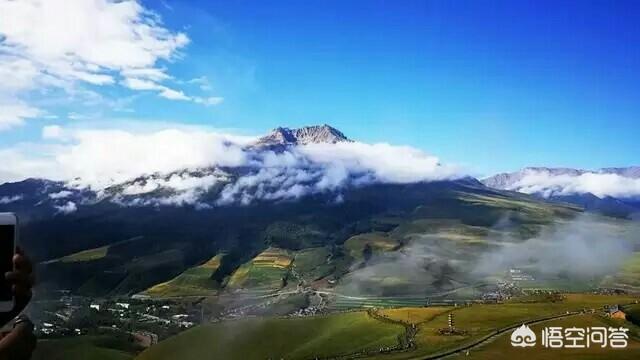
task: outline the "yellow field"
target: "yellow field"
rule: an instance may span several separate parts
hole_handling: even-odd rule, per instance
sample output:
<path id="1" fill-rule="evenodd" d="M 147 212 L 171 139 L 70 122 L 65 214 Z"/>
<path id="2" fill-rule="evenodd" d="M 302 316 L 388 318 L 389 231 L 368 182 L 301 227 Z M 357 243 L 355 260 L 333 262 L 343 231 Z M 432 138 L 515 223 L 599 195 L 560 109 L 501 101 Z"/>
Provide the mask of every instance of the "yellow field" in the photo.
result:
<path id="1" fill-rule="evenodd" d="M 215 284 L 211 277 L 220 265 L 221 260 L 224 254 L 218 254 L 210 259 L 206 262 L 198 266 L 188 269 L 176 277 L 166 282 L 157 284 L 142 293 L 152 297 L 168 297 L 191 296 L 211 295 L 215 293 Z"/>
<path id="2" fill-rule="evenodd" d="M 285 250 L 273 247 L 271 247 L 266 250 L 254 258 L 251 262 L 255 265 L 266 266 L 271 266 L 280 268 L 284 268 L 289 267 L 293 259 Z"/>
<path id="3" fill-rule="evenodd" d="M 293 261 L 293 257 L 285 250 L 273 247 L 270 247 L 248 262 L 239 267 L 232 275 L 226 285 L 231 288 L 257 288 L 263 290 L 277 290 L 283 286 L 283 280 L 287 272 Z"/>
<path id="4" fill-rule="evenodd" d="M 431 320 L 441 314 L 454 309 L 454 307 L 425 307 L 421 308 L 405 307 L 400 308 L 384 309 L 379 311 L 380 314 L 396 321 L 400 321 L 405 323 L 416 324 Z"/>

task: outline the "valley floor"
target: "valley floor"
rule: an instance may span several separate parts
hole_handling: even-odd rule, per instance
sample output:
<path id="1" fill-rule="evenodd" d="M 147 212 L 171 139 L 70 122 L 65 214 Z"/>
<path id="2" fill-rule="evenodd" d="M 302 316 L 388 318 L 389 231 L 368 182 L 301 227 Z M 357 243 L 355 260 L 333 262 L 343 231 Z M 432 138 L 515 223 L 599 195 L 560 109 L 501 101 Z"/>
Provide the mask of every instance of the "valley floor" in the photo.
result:
<path id="1" fill-rule="evenodd" d="M 604 316 L 603 306 L 615 304 L 636 304 L 640 297 L 626 295 L 567 294 L 563 300 L 534 302 L 530 299 L 517 299 L 503 304 L 480 304 L 452 307 L 415 307 L 375 309 L 301 318 L 257 317 L 198 326 L 166 340 L 142 352 L 136 359 L 148 360 L 181 359 L 185 360 L 228 359 L 345 359 L 360 358 L 383 359 L 427 359 L 464 357 L 475 359 L 511 359 L 519 356 L 525 359 L 558 359 L 567 357 L 619 359 L 631 359 L 640 357 L 640 328 L 628 321 L 611 319 Z M 545 326 L 582 327 L 593 326 L 618 327 L 622 326 L 630 329 L 629 345 L 625 350 L 602 349 L 595 347 L 587 349 L 545 349 L 539 343 L 536 347 L 524 349 L 511 347 L 509 337 L 512 328 L 525 322 L 529 323 L 537 320 L 545 320 L 530 326 L 538 335 Z M 443 335 L 441 329 L 446 329 L 449 314 L 453 314 L 459 335 Z"/>

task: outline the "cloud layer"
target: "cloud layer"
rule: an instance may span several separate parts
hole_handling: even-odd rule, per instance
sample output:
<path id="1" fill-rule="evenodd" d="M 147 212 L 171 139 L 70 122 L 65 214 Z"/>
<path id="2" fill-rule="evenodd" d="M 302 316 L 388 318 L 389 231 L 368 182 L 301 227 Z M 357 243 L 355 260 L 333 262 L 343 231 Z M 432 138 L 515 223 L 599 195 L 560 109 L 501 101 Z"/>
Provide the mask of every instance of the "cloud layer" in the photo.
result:
<path id="1" fill-rule="evenodd" d="M 237 136 L 209 130 L 172 128 L 148 132 L 102 129 L 68 129 L 58 126 L 48 126 L 43 129 L 44 144 L 24 144 L 20 147 L 0 150 L 12 173 L 0 173 L 0 182 L 36 177 L 67 181 L 71 186 L 109 192 L 117 185 L 118 201 L 129 204 L 196 204 L 200 196 L 215 186 L 219 186 L 219 195 L 214 205 L 223 205 L 235 203 L 247 204 L 257 200 L 282 200 L 299 198 L 306 195 L 325 192 L 336 192 L 345 187 L 379 182 L 388 183 L 406 183 L 454 178 L 460 175 L 456 168 L 440 164 L 437 158 L 414 148 L 387 144 L 343 143 L 293 146 L 279 152 L 251 146 L 256 138 Z M 53 196 L 63 198 L 60 193 Z"/>
<path id="2" fill-rule="evenodd" d="M 609 196 L 619 198 L 623 198 L 636 197 L 640 196 L 640 178 L 632 178 L 610 173 L 602 173 L 588 172 L 580 174 L 552 174 L 550 171 L 526 169 L 521 179 L 509 186 L 507 190 L 514 190 L 529 194 L 541 194 L 546 197 L 557 195 L 568 195 L 586 193 L 591 193 L 601 198 Z"/>

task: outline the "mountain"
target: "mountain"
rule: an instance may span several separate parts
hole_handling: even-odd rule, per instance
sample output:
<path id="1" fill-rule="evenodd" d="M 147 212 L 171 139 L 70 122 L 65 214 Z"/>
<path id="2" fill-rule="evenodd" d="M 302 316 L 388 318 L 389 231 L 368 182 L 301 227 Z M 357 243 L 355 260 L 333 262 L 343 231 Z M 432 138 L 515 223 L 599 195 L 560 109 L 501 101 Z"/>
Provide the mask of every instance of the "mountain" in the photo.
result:
<path id="1" fill-rule="evenodd" d="M 193 205 L 199 207 L 215 205 L 214 203 L 228 203 L 236 201 L 230 193 L 235 189 L 224 186 L 230 186 L 240 179 L 250 178 L 254 180 L 262 174 L 262 158 L 269 155 L 268 150 L 281 153 L 299 146 L 314 144 L 330 144 L 354 142 L 338 130 L 328 125 L 319 125 L 294 129 L 279 127 L 241 150 L 254 162 L 248 166 L 228 167 L 215 166 L 200 168 L 186 168 L 167 173 L 143 174 L 135 178 L 122 182 L 109 182 L 101 188 L 94 188 L 83 184 L 82 179 L 75 179 L 67 182 L 42 179 L 33 179 L 0 185 L 0 207 L 17 210 L 28 209 L 29 216 L 50 215 L 73 212 L 80 206 L 91 205 L 108 202 L 123 206 L 170 206 Z M 257 184 L 253 186 L 245 184 L 247 188 L 242 189 L 245 200 L 259 192 L 268 200 L 277 200 L 287 198 L 288 193 L 281 191 L 277 194 L 268 193 L 270 188 L 274 193 L 281 190 L 277 184 Z M 319 165 L 307 161 L 299 166 L 301 171 L 317 172 L 308 176 L 306 180 L 301 180 L 297 185 L 312 186 L 313 178 L 320 176 L 318 172 Z M 279 175 L 274 173 L 276 167 L 270 165 L 270 175 Z M 283 168 L 292 164 L 284 164 Z"/>
<path id="2" fill-rule="evenodd" d="M 542 233 L 546 228 L 578 218 L 582 209 L 563 203 L 553 203 L 525 194 L 491 188 L 473 178 L 451 175 L 435 160 L 418 153 L 419 177 L 405 167 L 394 168 L 390 157 L 380 169 L 378 159 L 394 149 L 388 146 L 380 148 L 353 142 L 336 129 L 326 125 L 298 129 L 278 128 L 251 144 L 229 145 L 242 161 L 232 164 L 180 169 L 164 173 L 141 174 L 132 178 L 96 187 L 79 179 L 64 181 L 32 179 L 0 185 L 0 210 L 17 212 L 21 220 L 21 244 L 39 265 L 40 293 L 44 297 L 50 290 L 65 289 L 85 296 L 106 296 L 131 294 L 178 293 L 186 288 L 192 293 L 213 293 L 234 297 L 239 292 L 260 293 L 290 289 L 300 283 L 337 287 L 343 294 L 416 295 L 448 293 L 464 288 L 460 296 L 477 296 L 488 280 L 475 275 L 475 266 L 490 252 L 507 249 Z M 609 219 L 597 218 L 592 222 L 609 226 Z M 511 178 L 505 174 L 500 178 L 506 188 Z M 566 174 L 569 169 L 547 171 L 556 174 Z M 203 266 L 215 258 L 215 265 Z M 414 164 L 411 159 L 403 158 L 403 162 Z"/>
<path id="3" fill-rule="evenodd" d="M 294 145 L 321 144 L 333 144 L 343 142 L 352 142 L 352 140 L 348 139 L 342 132 L 326 124 L 324 125 L 308 126 L 300 128 L 294 129 L 279 127 L 273 130 L 269 134 L 262 137 L 255 142 L 253 146 L 261 148 L 267 148 L 280 149 L 283 147 Z"/>
<path id="4" fill-rule="evenodd" d="M 496 189 L 515 191 L 530 194 L 550 201 L 563 202 L 579 205 L 588 210 L 618 217 L 630 217 L 635 218 L 640 211 L 640 181 L 640 167 L 634 166 L 632 167 L 604 168 L 596 170 L 589 170 L 566 168 L 529 167 L 515 172 L 498 174 L 481 180 L 484 185 Z"/>

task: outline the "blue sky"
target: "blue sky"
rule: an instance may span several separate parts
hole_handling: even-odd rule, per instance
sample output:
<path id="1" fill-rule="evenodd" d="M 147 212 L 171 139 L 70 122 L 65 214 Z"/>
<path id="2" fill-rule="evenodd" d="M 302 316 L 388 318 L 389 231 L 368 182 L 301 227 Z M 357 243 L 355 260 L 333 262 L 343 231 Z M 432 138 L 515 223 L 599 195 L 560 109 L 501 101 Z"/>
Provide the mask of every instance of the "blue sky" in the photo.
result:
<path id="1" fill-rule="evenodd" d="M 563 166 L 589 168 L 638 165 L 640 122 L 640 5 L 629 1 L 187 1 L 142 1 L 143 6 L 161 16 L 163 27 L 174 33 L 184 33 L 190 40 L 169 59 L 160 59 L 154 64 L 172 77 L 161 83 L 183 92 L 189 101 L 173 101 L 151 92 L 113 84 L 81 83 L 78 88 L 100 95 L 100 101 L 69 97 L 68 90 L 55 86 L 45 93 L 31 88 L 15 96 L 41 110 L 38 115 L 0 132 L 1 147 L 40 141 L 43 125 L 90 126 L 112 124 L 169 122 L 209 126 L 246 134 L 261 134 L 279 125 L 292 127 L 327 122 L 359 141 L 411 145 L 438 156 L 445 162 L 463 164 L 479 175 L 529 166 Z M 223 98 L 219 104 L 205 106 L 197 99 Z"/>

